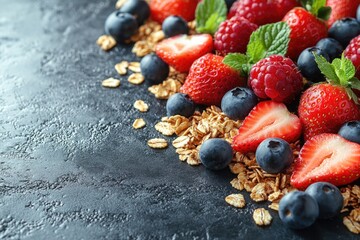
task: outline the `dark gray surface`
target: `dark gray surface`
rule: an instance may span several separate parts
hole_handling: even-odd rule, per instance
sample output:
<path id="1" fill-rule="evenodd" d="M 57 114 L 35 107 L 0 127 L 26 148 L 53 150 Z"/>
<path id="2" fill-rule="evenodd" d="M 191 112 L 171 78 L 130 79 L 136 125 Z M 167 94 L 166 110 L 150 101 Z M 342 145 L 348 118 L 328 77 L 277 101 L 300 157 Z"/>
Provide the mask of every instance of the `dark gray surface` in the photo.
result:
<path id="1" fill-rule="evenodd" d="M 95 44 L 97 37 L 103 33 L 103 24 L 106 17 L 113 10 L 114 1 L 66 0 L 0 0 L 0 238 L 7 239 L 276 239 L 300 239 L 305 238 L 328 239 L 356 239 L 355 235 L 348 232 L 342 224 L 340 218 L 330 221 L 322 221 L 306 231 L 292 231 L 285 228 L 281 223 L 275 211 L 270 212 L 275 217 L 271 227 L 261 228 L 254 224 L 251 217 L 253 209 L 263 205 L 255 205 L 248 201 L 247 207 L 241 210 L 230 207 L 223 200 L 226 195 L 236 192 L 228 183 L 233 176 L 227 171 L 216 173 L 207 171 L 202 167 L 191 167 L 179 161 L 172 147 L 158 151 L 149 149 L 145 143 L 148 138 L 159 136 L 152 126 L 165 114 L 164 106 L 165 102 L 157 100 L 147 92 L 147 86 L 131 86 L 124 78 L 120 88 L 112 90 L 101 88 L 101 80 L 111 76 L 117 77 L 113 68 L 114 64 L 123 59 L 130 60 L 135 59 L 128 48 L 118 48 L 109 53 L 102 52 Z M 150 113 L 142 114 L 132 109 L 132 103 L 140 98 L 150 103 Z M 145 129 L 134 131 L 130 125 L 136 117 L 142 117 L 149 123 Z"/>

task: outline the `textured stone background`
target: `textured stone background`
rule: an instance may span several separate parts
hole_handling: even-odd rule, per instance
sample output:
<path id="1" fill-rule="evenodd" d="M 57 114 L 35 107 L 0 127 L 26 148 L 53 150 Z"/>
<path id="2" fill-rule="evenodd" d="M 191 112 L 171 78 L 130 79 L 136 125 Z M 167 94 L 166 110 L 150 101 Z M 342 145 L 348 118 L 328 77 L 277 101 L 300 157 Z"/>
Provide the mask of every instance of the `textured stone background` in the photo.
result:
<path id="1" fill-rule="evenodd" d="M 343 226 L 340 219 L 321 221 L 306 231 L 292 231 L 283 227 L 275 211 L 270 211 L 275 218 L 271 227 L 261 229 L 253 223 L 251 216 L 253 209 L 264 205 L 254 205 L 249 200 L 246 209 L 240 210 L 227 206 L 223 199 L 227 195 L 234 192 L 229 183 L 232 176 L 227 170 L 219 173 L 207 171 L 202 167 L 191 167 L 179 161 L 172 147 L 159 151 L 148 149 L 144 140 L 160 135 L 152 128 L 164 113 L 164 101 L 155 100 L 147 91 L 147 86 L 134 87 L 123 80 L 120 89 L 109 90 L 101 87 L 101 80 L 116 75 L 113 66 L 122 59 L 135 60 L 128 47 L 120 47 L 109 53 L 102 52 L 95 44 L 97 37 L 103 33 L 103 24 L 107 15 L 113 11 L 114 0 L 0 0 L 0 238 L 5 239 L 250 239 L 300 239 L 305 238 L 328 239 L 356 239 Z M 139 98 L 151 103 L 149 114 L 140 114 L 132 108 L 132 103 Z M 134 131 L 131 127 L 133 120 L 141 116 L 149 123 L 144 130 Z"/>

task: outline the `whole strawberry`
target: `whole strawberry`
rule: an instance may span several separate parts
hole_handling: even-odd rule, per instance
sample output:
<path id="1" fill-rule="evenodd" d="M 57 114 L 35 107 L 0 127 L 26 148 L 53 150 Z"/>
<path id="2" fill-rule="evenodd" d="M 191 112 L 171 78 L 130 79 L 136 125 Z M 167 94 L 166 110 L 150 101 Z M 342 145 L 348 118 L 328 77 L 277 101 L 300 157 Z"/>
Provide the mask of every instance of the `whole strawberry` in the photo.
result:
<path id="1" fill-rule="evenodd" d="M 349 44 L 346 48 L 344 52 L 345 57 L 351 60 L 355 67 L 357 71 L 356 72 L 356 77 L 359 78 L 360 78 L 360 50 L 359 52 L 360 46 L 360 35 L 351 40 Z"/>
<path id="2" fill-rule="evenodd" d="M 355 18 L 356 14 L 356 10 L 359 4 L 360 4 L 360 0 L 327 0 L 326 3 L 327 6 L 331 7 L 332 10 L 329 18 L 327 22 L 327 23 L 330 28 L 332 24 L 336 21 L 342 18 L 348 17 L 352 17 Z"/>
<path id="3" fill-rule="evenodd" d="M 221 55 L 225 55 L 229 53 L 239 52 L 240 53 L 245 53 L 247 45 L 249 41 L 251 33 L 257 29 L 257 25 L 252 23 L 246 19 L 238 16 L 235 16 L 223 22 L 219 27 L 214 37 L 214 46 L 217 53 Z"/>
<path id="4" fill-rule="evenodd" d="M 241 78 L 238 72 L 223 63 L 223 57 L 212 54 L 209 53 L 196 60 L 191 67 L 188 75 L 183 86 L 181 88 L 181 92 L 188 94 L 191 99 L 197 104 L 212 105 L 220 105 L 222 98 L 226 92 L 238 86 L 244 86 L 244 79 Z"/>
<path id="5" fill-rule="evenodd" d="M 274 0 L 240 0 L 242 1 L 235 2 L 233 6 L 237 6 L 235 15 L 248 19 L 249 21 L 258 25 L 263 25 L 269 23 L 277 22 L 279 19 L 276 8 L 278 8 L 277 7 Z M 228 17 L 232 15 L 233 13 L 231 9 Z"/>
<path id="6" fill-rule="evenodd" d="M 290 26 L 291 30 L 290 36 L 290 40 L 288 48 L 287 55 L 294 60 L 296 60 L 301 52 L 306 48 L 310 47 L 315 46 L 318 41 L 323 38 L 327 37 L 327 27 L 324 21 L 323 21 L 305 9 L 300 7 L 296 7 L 288 12 L 284 17 L 282 21 L 286 22 Z"/>
<path id="7" fill-rule="evenodd" d="M 360 119 L 360 107 L 356 104 L 357 100 L 356 95 L 352 92 L 351 87 L 360 89 L 360 83 L 358 79 L 354 78 L 355 72 L 355 68 L 350 61 L 343 56 L 341 59 L 335 59 L 331 65 L 326 59 L 318 55 L 314 55 L 320 70 L 327 78 L 329 83 L 323 83 L 314 85 L 306 90 L 301 97 L 298 109 L 298 113 L 301 121 L 304 127 L 304 136 L 305 140 L 309 139 L 314 136 L 323 133 L 336 133 L 342 125 L 349 121 Z"/>
<path id="8" fill-rule="evenodd" d="M 195 17 L 195 12 L 198 2 L 197 0 L 151 0 L 149 4 L 151 13 L 151 18 L 156 21 L 162 23 L 168 16 L 175 15 L 180 16 L 186 20 L 189 21 L 193 20 Z"/>
<path id="9" fill-rule="evenodd" d="M 303 86 L 303 80 L 302 76 L 293 61 L 289 58 L 279 55 L 273 55 L 264 59 L 263 59 L 258 62 L 251 68 L 248 82 L 255 94 L 260 98 L 266 99 L 270 98 L 274 101 L 280 102 L 284 102 L 288 103 L 292 101 L 296 96 L 300 94 Z"/>
<path id="10" fill-rule="evenodd" d="M 273 0 L 275 1 L 278 18 L 279 21 L 285 16 L 287 12 L 296 7 L 300 6 L 299 2 L 296 0 Z"/>

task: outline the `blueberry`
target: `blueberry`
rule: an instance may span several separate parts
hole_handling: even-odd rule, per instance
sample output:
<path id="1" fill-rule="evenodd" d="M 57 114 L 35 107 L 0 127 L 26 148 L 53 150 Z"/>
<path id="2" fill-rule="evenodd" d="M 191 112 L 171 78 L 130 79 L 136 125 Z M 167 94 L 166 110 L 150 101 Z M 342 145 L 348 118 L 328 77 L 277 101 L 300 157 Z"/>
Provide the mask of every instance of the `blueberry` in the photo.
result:
<path id="1" fill-rule="evenodd" d="M 200 160 L 205 167 L 212 170 L 219 170 L 223 169 L 231 162 L 233 157 L 233 153 L 231 145 L 226 141 L 223 139 L 218 138 L 214 138 L 212 139 L 206 140 L 201 146 L 199 152 L 199 156 Z"/>
<path id="2" fill-rule="evenodd" d="M 137 20 L 138 24 L 141 25 L 149 18 L 150 14 L 150 8 L 147 2 L 143 0 L 127 0 L 122 7 L 118 10 L 121 12 L 129 13 L 133 15 Z"/>
<path id="3" fill-rule="evenodd" d="M 181 34 L 188 34 L 189 30 L 189 28 L 186 21 L 181 17 L 177 16 L 170 16 L 166 18 L 162 24 L 162 29 L 166 37 L 167 38 Z"/>
<path id="4" fill-rule="evenodd" d="M 333 217 L 339 214 L 342 208 L 343 204 L 343 197 L 340 191 L 337 187 L 330 183 L 324 182 L 318 182 L 312 184 L 307 188 L 305 192 L 309 194 L 311 196 L 317 201 L 319 208 L 319 218 L 323 218 L 324 219 Z"/>
<path id="5" fill-rule="evenodd" d="M 188 95 L 181 93 L 176 93 L 171 96 L 168 100 L 166 105 L 167 115 L 168 116 L 180 115 L 185 117 L 189 117 L 193 115 L 195 110 L 195 105 L 193 101 L 188 97 Z"/>
<path id="6" fill-rule="evenodd" d="M 255 95 L 253 91 L 247 88 L 245 88 L 237 87 L 227 92 L 223 97 L 221 103 L 221 108 L 224 113 L 230 118 L 234 120 L 244 119 L 258 102 L 257 96 Z"/>
<path id="7" fill-rule="evenodd" d="M 256 153 L 256 160 L 259 166 L 265 171 L 269 173 L 279 173 L 286 169 L 286 168 L 290 166 L 294 159 L 293 153 L 291 148 L 289 144 L 284 140 L 280 138 L 267 138 L 261 142 L 257 148 Z"/>
<path id="8" fill-rule="evenodd" d="M 351 121 L 344 124 L 340 129 L 338 133 L 339 135 L 348 140 L 356 143 L 360 144 L 360 121 L 358 120 L 354 121 Z"/>
<path id="9" fill-rule="evenodd" d="M 136 19 L 131 14 L 127 13 L 121 13 L 120 11 L 116 11 L 111 14 L 110 14 L 106 20 L 105 25 L 105 32 L 115 38 L 117 42 L 123 42 L 131 37 L 138 29 L 138 25 Z"/>
<path id="10" fill-rule="evenodd" d="M 323 38 L 325 39 L 321 39 L 316 45 L 316 47 L 321 49 L 328 54 L 330 61 L 341 56 L 341 54 L 343 51 L 344 50 L 340 43 L 336 40 L 332 38 Z"/>
<path id="11" fill-rule="evenodd" d="M 329 37 L 333 38 L 340 42 L 344 49 L 345 48 L 346 48 L 349 43 L 352 39 L 360 34 L 360 23 L 354 18 L 343 18 L 341 19 L 336 21 L 330 28 L 328 32 L 329 33 Z"/>
<path id="12" fill-rule="evenodd" d="M 283 223 L 290 228 L 295 229 L 302 229 L 311 226 L 315 222 L 319 215 L 319 207 L 315 199 L 308 194 L 304 192 L 298 191 L 294 191 L 287 194 L 280 200 L 279 205 L 279 216 Z"/>
<path id="13" fill-rule="evenodd" d="M 230 9 L 233 4 L 236 0 L 225 0 L 227 7 L 228 11 Z"/>
<path id="14" fill-rule="evenodd" d="M 302 75 L 308 80 L 314 82 L 319 82 L 324 80 L 324 75 L 322 74 L 315 61 L 315 58 L 313 54 L 314 53 L 318 55 L 322 55 L 328 61 L 329 61 L 329 57 L 326 52 L 322 49 L 315 47 L 311 47 L 303 50 L 299 56 L 298 60 L 297 61 L 297 65 Z"/>
<path id="15" fill-rule="evenodd" d="M 169 73 L 169 65 L 166 63 L 159 57 L 155 54 L 150 54 L 146 56 L 141 60 L 140 64 L 141 72 L 145 79 L 151 83 L 149 84 L 158 84 L 165 80 L 168 77 Z"/>
<path id="16" fill-rule="evenodd" d="M 357 9 L 356 16 L 357 21 L 360 22 L 360 3 Z"/>

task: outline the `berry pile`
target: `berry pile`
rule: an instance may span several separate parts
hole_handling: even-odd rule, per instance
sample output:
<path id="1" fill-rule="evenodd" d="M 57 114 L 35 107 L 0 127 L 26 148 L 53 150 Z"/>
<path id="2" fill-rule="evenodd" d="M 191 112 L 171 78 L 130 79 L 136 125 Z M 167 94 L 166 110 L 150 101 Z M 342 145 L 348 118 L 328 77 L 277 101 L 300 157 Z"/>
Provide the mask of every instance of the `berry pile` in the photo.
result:
<path id="1" fill-rule="evenodd" d="M 242 122 L 237 135 L 232 140 L 231 144 L 223 139 L 213 138 L 206 141 L 199 147 L 199 157 L 202 164 L 213 171 L 223 169 L 231 162 L 235 153 L 247 154 L 255 153 L 256 161 L 262 170 L 270 174 L 282 173 L 291 175 L 291 186 L 303 191 L 294 191 L 284 196 L 279 205 L 279 215 L 284 224 L 292 228 L 298 229 L 310 226 L 319 218 L 329 218 L 338 215 L 343 205 L 343 199 L 338 187 L 352 183 L 359 178 L 360 166 L 360 79 L 360 15 L 360 0 L 334 0 L 302 1 L 303 7 L 295 0 L 239 0 L 235 1 L 213 0 L 150 0 L 149 4 L 143 0 L 127 0 L 121 8 L 109 16 L 105 24 L 105 32 L 119 42 L 127 41 L 148 18 L 161 23 L 165 39 L 155 45 L 154 52 L 142 58 L 140 66 L 142 75 L 150 85 L 159 84 L 169 76 L 170 68 L 187 75 L 186 79 L 179 92 L 168 99 L 166 109 L 168 116 L 180 115 L 189 119 L 196 112 L 196 108 L 213 105 L 220 106 L 224 114 L 231 119 Z M 300 142 L 301 148 L 296 159 L 291 144 Z M 189 30 L 189 21 L 196 20 L 196 33 Z"/>

